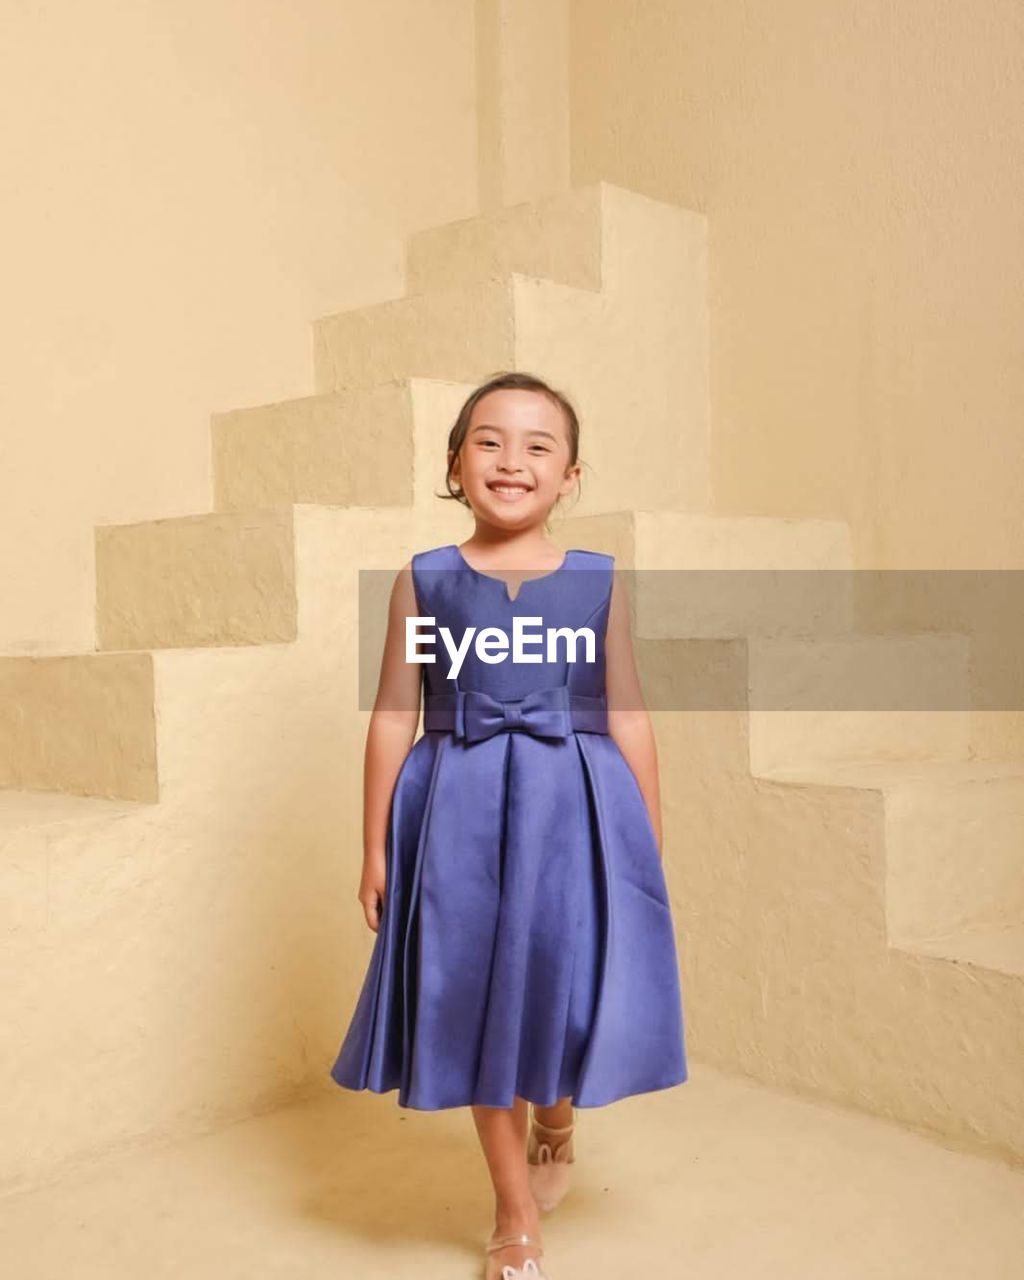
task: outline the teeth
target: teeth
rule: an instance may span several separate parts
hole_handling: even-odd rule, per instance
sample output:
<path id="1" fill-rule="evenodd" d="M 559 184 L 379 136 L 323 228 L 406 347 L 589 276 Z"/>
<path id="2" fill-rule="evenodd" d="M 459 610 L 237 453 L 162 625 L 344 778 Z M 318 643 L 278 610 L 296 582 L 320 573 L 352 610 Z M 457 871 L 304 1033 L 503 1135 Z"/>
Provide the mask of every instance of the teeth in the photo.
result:
<path id="1" fill-rule="evenodd" d="M 525 486 L 492 485 L 491 488 L 500 492 L 515 493 L 526 492 L 527 490 Z"/>

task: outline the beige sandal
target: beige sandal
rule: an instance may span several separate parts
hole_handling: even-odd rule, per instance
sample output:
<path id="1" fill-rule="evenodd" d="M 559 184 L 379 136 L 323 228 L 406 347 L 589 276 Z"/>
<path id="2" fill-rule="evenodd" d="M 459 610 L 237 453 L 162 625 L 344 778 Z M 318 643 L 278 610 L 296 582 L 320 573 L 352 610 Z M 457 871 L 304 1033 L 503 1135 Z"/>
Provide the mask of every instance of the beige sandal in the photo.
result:
<path id="1" fill-rule="evenodd" d="M 501 1265 L 499 1270 L 496 1260 L 490 1256 L 504 1247 L 516 1244 L 521 1245 L 531 1245 L 537 1248 L 538 1253 L 543 1254 L 543 1249 L 539 1241 L 525 1232 L 520 1232 L 491 1237 L 486 1246 L 487 1253 L 485 1280 L 549 1280 L 546 1271 L 541 1270 L 534 1258 L 527 1258 L 521 1268 L 508 1264 Z"/>
<path id="2" fill-rule="evenodd" d="M 573 1137 L 574 1123 L 563 1127 L 546 1126 L 536 1118 L 534 1104 L 530 1102 L 530 1125 L 527 1148 L 527 1174 L 532 1195 L 539 1209 L 547 1213 L 556 1207 L 569 1189 L 570 1181 L 569 1164 L 574 1163 Z M 563 1140 L 553 1144 L 546 1139 L 563 1134 Z M 577 1111 L 573 1107 L 573 1120 Z"/>

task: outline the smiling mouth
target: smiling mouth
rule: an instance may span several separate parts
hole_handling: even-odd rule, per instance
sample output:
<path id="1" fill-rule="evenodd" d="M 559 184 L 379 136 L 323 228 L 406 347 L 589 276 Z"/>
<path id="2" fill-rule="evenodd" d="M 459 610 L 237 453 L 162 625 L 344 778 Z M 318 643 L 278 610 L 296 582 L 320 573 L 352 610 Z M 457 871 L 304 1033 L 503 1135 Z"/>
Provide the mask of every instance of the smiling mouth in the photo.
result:
<path id="1" fill-rule="evenodd" d="M 526 493 L 530 491 L 530 487 L 525 485 L 513 483 L 494 482 L 487 485 L 491 491 L 513 495 L 518 495 Z"/>

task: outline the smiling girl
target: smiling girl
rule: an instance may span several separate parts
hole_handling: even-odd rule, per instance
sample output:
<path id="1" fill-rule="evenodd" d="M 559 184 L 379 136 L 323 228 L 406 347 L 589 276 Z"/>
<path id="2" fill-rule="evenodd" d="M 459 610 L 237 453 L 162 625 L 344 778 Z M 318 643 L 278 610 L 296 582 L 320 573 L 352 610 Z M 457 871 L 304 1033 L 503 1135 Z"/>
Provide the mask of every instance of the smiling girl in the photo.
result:
<path id="1" fill-rule="evenodd" d="M 470 539 L 418 552 L 398 573 L 393 586 L 379 687 L 366 743 L 363 871 L 357 897 L 376 939 L 358 1002 L 331 1075 L 344 1088 L 398 1092 L 398 1105 L 419 1110 L 470 1106 L 495 1198 L 494 1228 L 485 1248 L 486 1280 L 541 1277 L 539 1212 L 554 1209 L 568 1189 L 576 1110 L 683 1083 L 687 1074 L 675 936 L 663 868 L 657 756 L 633 656 L 628 603 L 609 554 L 583 549 L 560 551 L 544 537 L 550 513 L 579 481 L 579 421 L 569 399 L 535 376 L 508 372 L 473 391 L 450 432 L 445 496 L 469 508 L 475 523 Z M 507 634 L 526 616 L 554 628 L 593 630 L 596 661 L 571 661 L 566 646 L 555 646 L 538 660 L 494 662 L 471 650 L 456 671 L 407 659 L 406 619 L 429 617 L 456 636 L 471 628 L 498 628 Z M 416 740 L 422 694 L 423 732 Z"/>

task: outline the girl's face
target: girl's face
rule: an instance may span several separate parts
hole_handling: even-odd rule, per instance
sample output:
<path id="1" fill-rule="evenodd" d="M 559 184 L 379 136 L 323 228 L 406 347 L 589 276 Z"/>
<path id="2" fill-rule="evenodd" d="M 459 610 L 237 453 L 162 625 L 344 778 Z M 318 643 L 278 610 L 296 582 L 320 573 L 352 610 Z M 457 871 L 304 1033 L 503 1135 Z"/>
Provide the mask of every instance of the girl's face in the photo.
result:
<path id="1" fill-rule="evenodd" d="M 490 392 L 474 406 L 469 428 L 452 469 L 452 479 L 459 483 L 476 516 L 499 527 L 519 529 L 543 523 L 559 496 L 570 492 L 581 467 L 569 464 L 569 442 L 562 410 L 545 395 L 528 390 L 507 388 Z"/>

